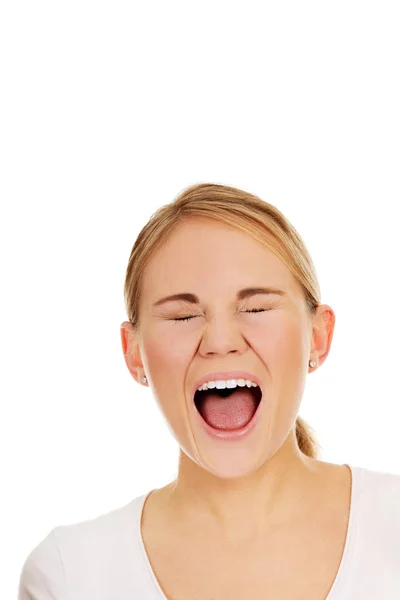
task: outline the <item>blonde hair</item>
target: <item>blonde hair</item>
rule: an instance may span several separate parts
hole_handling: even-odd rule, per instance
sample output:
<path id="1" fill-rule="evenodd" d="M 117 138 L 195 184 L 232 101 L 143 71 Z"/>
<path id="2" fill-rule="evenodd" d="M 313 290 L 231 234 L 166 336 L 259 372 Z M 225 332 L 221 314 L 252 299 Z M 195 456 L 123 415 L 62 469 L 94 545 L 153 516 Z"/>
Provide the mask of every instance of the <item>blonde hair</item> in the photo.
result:
<path id="1" fill-rule="evenodd" d="M 124 295 L 126 311 L 135 333 L 139 335 L 139 309 L 141 285 L 146 265 L 153 254 L 166 240 L 185 218 L 196 217 L 206 217 L 229 224 L 253 237 L 282 260 L 302 287 L 307 310 L 310 318 L 315 314 L 316 308 L 320 302 L 320 289 L 314 264 L 308 251 L 299 234 L 285 216 L 275 207 L 257 196 L 237 188 L 218 184 L 200 183 L 186 188 L 171 202 L 162 206 L 153 214 L 137 236 L 129 258 L 124 287 Z M 296 420 L 296 438 L 300 451 L 307 456 L 317 459 L 319 446 L 312 429 L 305 420 L 298 416 Z"/>

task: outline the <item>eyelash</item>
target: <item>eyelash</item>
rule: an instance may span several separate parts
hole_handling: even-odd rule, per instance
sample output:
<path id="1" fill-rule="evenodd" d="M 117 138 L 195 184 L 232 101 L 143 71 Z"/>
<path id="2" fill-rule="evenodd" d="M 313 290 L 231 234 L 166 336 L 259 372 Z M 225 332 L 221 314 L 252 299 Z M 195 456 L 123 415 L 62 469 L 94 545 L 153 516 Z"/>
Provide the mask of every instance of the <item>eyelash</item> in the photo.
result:
<path id="1" fill-rule="evenodd" d="M 184 322 L 184 321 L 188 322 L 191 319 L 196 317 L 194 316 L 188 316 L 190 317 L 186 317 L 171 319 L 171 320 L 175 322 Z M 252 309 L 243 311 L 244 312 L 251 313 L 255 313 L 264 312 L 269 310 L 271 309 Z"/>

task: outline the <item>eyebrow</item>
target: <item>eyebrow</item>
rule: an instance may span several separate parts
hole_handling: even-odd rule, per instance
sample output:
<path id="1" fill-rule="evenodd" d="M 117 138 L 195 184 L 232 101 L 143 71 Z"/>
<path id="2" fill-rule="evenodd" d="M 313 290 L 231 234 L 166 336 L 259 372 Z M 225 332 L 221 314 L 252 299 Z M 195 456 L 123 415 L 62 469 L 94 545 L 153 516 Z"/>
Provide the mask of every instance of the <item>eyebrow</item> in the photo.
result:
<path id="1" fill-rule="evenodd" d="M 275 294 L 283 296 L 285 292 L 276 288 L 270 287 L 248 287 L 250 288 L 245 288 L 238 291 L 236 298 L 238 301 L 243 300 L 251 296 L 258 294 Z M 152 306 L 156 307 L 167 302 L 176 301 L 183 301 L 188 302 L 194 304 L 200 304 L 199 297 L 192 293 L 178 293 L 176 294 L 170 295 L 162 298 L 156 301 Z"/>

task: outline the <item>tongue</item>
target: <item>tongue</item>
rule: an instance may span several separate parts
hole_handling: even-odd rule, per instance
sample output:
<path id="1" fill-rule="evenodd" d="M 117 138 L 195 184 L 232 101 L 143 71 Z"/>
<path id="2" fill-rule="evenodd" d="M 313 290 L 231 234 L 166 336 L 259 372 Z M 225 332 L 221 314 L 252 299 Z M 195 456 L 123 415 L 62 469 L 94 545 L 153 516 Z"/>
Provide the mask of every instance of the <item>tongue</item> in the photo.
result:
<path id="1" fill-rule="evenodd" d="M 245 426 L 252 419 L 257 407 L 257 402 L 250 390 L 247 388 L 240 388 L 233 391 L 228 397 L 221 397 L 217 392 L 210 390 L 203 392 L 203 397 L 201 405 L 199 407 L 199 411 L 203 418 L 210 426 L 220 429 L 237 429 Z"/>

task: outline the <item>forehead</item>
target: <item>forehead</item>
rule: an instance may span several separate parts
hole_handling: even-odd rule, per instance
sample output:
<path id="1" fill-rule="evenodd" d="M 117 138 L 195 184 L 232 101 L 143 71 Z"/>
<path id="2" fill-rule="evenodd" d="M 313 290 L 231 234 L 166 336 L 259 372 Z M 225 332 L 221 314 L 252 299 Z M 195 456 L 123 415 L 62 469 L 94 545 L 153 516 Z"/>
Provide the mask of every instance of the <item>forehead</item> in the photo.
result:
<path id="1" fill-rule="evenodd" d="M 250 284 L 278 286 L 289 294 L 299 295 L 300 289 L 299 284 L 285 264 L 274 252 L 264 246 L 250 235 L 230 225 L 210 219 L 195 217 L 181 223 L 164 243 L 152 256 L 146 267 L 143 280 L 142 296 L 149 300 L 161 294 L 198 291 L 200 296 L 207 292 L 221 294 L 236 293 L 237 288 Z"/>

